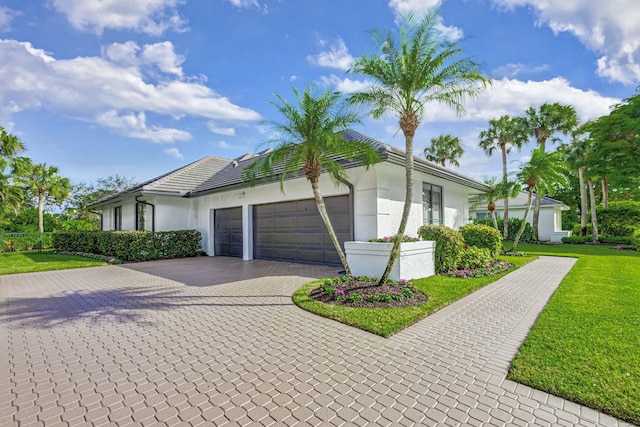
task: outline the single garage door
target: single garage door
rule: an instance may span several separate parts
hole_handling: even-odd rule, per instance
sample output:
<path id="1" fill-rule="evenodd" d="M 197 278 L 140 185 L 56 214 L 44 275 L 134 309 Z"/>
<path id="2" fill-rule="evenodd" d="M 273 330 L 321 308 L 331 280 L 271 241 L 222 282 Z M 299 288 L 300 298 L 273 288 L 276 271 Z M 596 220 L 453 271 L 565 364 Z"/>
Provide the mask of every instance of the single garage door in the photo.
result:
<path id="1" fill-rule="evenodd" d="M 237 208 L 217 209 L 214 212 L 214 245 L 215 255 L 238 257 L 242 257 L 243 253 L 242 214 L 242 207 L 235 207 Z"/>
<path id="2" fill-rule="evenodd" d="M 341 265 L 340 261 L 316 207 L 315 199 L 259 205 L 254 206 L 253 212 L 254 230 L 254 258 L 292 261 L 334 265 Z M 334 229 L 341 244 L 351 239 L 351 217 L 349 196 L 325 197 L 325 203 Z"/>

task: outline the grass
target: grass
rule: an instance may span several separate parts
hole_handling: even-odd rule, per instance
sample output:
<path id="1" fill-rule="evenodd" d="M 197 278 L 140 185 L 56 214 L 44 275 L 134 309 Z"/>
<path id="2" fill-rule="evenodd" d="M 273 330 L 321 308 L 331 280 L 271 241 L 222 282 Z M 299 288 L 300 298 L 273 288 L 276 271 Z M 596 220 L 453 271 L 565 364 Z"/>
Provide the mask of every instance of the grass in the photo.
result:
<path id="1" fill-rule="evenodd" d="M 433 276 L 428 278 L 412 281 L 413 284 L 430 298 L 427 302 L 417 307 L 377 308 L 357 308 L 337 306 L 316 301 L 307 294 L 319 285 L 320 281 L 311 282 L 305 285 L 294 293 L 293 298 L 294 303 L 306 310 L 382 336 L 387 337 L 408 326 L 441 308 L 495 281 L 508 273 L 503 273 L 492 276 L 466 279 L 443 276 Z M 533 257 L 508 257 L 508 261 L 519 267 L 534 259 Z"/>
<path id="2" fill-rule="evenodd" d="M 95 266 L 100 266 L 107 265 L 106 262 L 88 258 L 76 256 L 42 253 L 43 254 L 24 252 L 9 252 L 5 253 L 0 253 L 0 275 L 34 272 L 50 271 Z"/>
<path id="3" fill-rule="evenodd" d="M 640 253 L 616 250 L 608 246 L 574 245 L 520 245 L 517 249 L 536 255 L 571 256 L 579 259 L 563 281 L 540 316 L 512 363 L 508 378 L 609 414 L 615 417 L 640 425 Z"/>

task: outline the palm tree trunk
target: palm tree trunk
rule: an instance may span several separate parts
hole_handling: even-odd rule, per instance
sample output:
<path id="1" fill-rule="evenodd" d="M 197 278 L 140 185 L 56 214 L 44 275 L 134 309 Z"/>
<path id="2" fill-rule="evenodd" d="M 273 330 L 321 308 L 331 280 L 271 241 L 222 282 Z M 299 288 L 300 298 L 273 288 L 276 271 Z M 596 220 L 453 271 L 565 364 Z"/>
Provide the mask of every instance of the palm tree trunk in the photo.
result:
<path id="1" fill-rule="evenodd" d="M 491 211 L 490 213 L 494 227 L 497 229 L 495 230 L 499 230 L 495 213 L 495 211 Z"/>
<path id="2" fill-rule="evenodd" d="M 587 198 L 587 194 L 584 176 L 584 168 L 579 166 L 578 173 L 580 190 L 581 208 L 581 235 L 586 237 L 587 231 L 588 204 Z"/>
<path id="3" fill-rule="evenodd" d="M 508 197 L 505 197 L 504 202 L 503 200 L 504 205 L 503 218 L 503 236 L 505 240 L 508 239 L 509 231 L 508 222 L 509 216 Z M 503 175 L 503 184 L 506 184 L 508 176 L 507 167 L 507 157 L 506 148 L 504 145 L 501 147 L 502 151 Z"/>
<path id="4" fill-rule="evenodd" d="M 512 251 L 515 252 L 518 243 L 526 227 L 527 223 L 527 219 L 531 209 L 532 204 L 533 188 L 529 189 L 528 203 L 527 208 L 525 211 L 523 219 L 520 228 L 517 233 L 514 239 L 513 248 L 512 246 Z"/>
<path id="5" fill-rule="evenodd" d="M 603 207 L 604 209 L 608 209 L 608 182 L 606 177 L 603 177 L 601 182 L 602 188 L 602 201 Z"/>
<path id="6" fill-rule="evenodd" d="M 44 233 L 43 226 L 43 215 L 44 201 L 45 197 L 44 196 L 44 192 L 39 192 L 38 195 L 38 228 L 40 233 Z"/>
<path id="7" fill-rule="evenodd" d="M 404 207 L 401 220 L 396 235 L 397 235 L 392 248 L 387 266 L 379 282 L 380 285 L 384 284 L 388 278 L 395 263 L 399 255 L 399 250 L 402 240 L 401 236 L 405 234 L 406 227 L 408 220 L 412 204 L 413 182 L 413 171 L 414 167 L 413 154 L 413 134 L 409 132 L 405 132 L 406 148 L 405 171 L 406 186 Z"/>
<path id="8" fill-rule="evenodd" d="M 311 184 L 318 211 L 325 225 L 326 229 L 335 248 L 342 264 L 345 270 L 345 273 L 348 277 L 352 276 L 346 257 L 333 228 L 328 214 L 324 200 L 319 190 L 318 178 L 311 180 Z"/>
<path id="9" fill-rule="evenodd" d="M 544 196 L 545 198 L 544 190 L 541 192 L 539 188 L 536 193 L 536 197 L 534 205 L 534 212 L 532 220 L 533 224 L 532 225 L 532 230 L 534 242 L 539 240 L 539 220 L 541 200 Z M 542 139 L 539 139 L 538 142 L 542 152 L 545 152 L 546 142 L 546 138 Z"/>
<path id="10" fill-rule="evenodd" d="M 596 211 L 596 204 L 594 184 L 592 180 L 589 179 L 587 182 L 588 183 L 590 199 L 592 224 L 592 244 L 599 244 L 598 233 L 598 227 Z"/>

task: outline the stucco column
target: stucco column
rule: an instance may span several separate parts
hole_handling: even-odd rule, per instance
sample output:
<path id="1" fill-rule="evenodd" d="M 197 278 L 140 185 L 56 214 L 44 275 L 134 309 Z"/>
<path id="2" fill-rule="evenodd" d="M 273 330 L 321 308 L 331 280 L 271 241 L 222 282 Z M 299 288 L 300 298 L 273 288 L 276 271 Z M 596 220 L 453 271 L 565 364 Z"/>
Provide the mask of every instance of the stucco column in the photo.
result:
<path id="1" fill-rule="evenodd" d="M 252 213 L 253 209 L 253 205 L 249 204 L 242 204 L 242 219 L 243 253 L 243 260 L 253 260 L 253 215 Z"/>

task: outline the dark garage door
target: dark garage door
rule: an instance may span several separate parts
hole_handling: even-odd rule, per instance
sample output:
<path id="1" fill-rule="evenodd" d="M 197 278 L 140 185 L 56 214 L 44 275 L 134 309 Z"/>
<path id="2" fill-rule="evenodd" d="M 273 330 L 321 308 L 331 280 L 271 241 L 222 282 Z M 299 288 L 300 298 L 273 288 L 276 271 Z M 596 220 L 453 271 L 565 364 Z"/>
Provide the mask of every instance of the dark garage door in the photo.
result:
<path id="1" fill-rule="evenodd" d="M 292 261 L 334 265 L 341 265 L 340 261 L 319 214 L 314 199 L 298 201 L 277 203 L 254 206 L 253 212 L 254 230 L 254 258 Z M 337 196 L 325 198 L 327 210 L 338 238 L 341 244 L 351 239 L 351 219 L 349 196 Z"/>
<path id="2" fill-rule="evenodd" d="M 242 207 L 235 207 L 237 208 L 217 209 L 214 212 L 214 245 L 215 255 L 239 257 L 243 256 L 242 227 Z"/>

